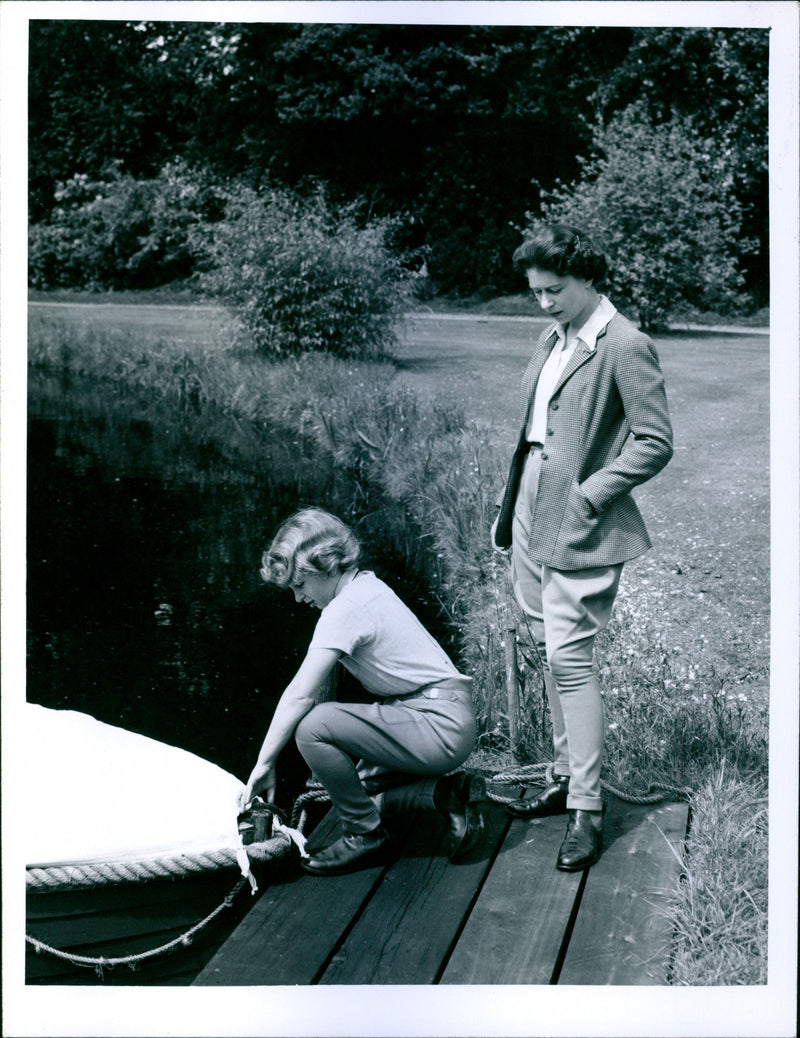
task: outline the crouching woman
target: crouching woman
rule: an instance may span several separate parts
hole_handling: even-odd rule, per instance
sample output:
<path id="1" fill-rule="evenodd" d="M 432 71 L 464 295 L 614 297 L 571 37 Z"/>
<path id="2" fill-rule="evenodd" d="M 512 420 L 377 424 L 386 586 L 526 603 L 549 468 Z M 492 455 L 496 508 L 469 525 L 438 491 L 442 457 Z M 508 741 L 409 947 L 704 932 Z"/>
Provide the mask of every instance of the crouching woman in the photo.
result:
<path id="1" fill-rule="evenodd" d="M 321 782 L 340 818 L 343 836 L 303 860 L 304 871 L 319 875 L 336 875 L 374 864 L 389 841 L 383 822 L 390 815 L 412 809 L 436 809 L 447 819 L 450 861 L 459 859 L 475 846 L 484 825 L 479 804 L 486 794 L 482 777 L 451 772 L 464 762 L 476 742 L 476 723 L 471 694 L 471 679 L 459 673 L 442 648 L 388 586 L 371 571 L 359 569 L 361 546 L 351 529 L 327 511 L 309 507 L 284 522 L 262 560 L 261 576 L 265 581 L 293 591 L 296 599 L 322 610 L 304 661 L 281 697 L 240 802 L 241 807 L 259 792 L 274 800 L 277 756 L 292 737 L 315 777 Z M 338 661 L 376 698 L 372 703 L 319 702 L 320 693 Z"/>

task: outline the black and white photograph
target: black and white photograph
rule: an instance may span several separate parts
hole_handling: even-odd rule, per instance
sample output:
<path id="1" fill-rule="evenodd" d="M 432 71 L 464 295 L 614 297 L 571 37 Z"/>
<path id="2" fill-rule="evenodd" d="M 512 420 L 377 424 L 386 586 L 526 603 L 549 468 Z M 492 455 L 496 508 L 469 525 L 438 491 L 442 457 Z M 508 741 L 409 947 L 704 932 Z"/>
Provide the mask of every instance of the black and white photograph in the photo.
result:
<path id="1" fill-rule="evenodd" d="M 800 8 L 794 3 L 357 0 L 353 2 L 5 0 L 0 6 L 0 448 L 2 563 L 3 1034 L 9 1037 L 414 1038 L 793 1038 L 797 1033 L 798 787 L 800 584 L 800 201 L 798 113 Z"/>

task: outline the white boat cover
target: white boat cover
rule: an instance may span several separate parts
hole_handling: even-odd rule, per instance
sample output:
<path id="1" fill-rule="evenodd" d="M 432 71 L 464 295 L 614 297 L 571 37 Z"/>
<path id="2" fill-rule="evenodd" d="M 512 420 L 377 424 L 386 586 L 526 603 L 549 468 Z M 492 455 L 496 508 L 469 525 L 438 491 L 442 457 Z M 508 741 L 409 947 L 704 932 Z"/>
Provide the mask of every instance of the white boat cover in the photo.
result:
<path id="1" fill-rule="evenodd" d="M 225 770 L 189 752 L 100 721 L 84 713 L 26 704 L 24 714 L 29 772 L 25 794 L 27 803 L 37 806 L 37 824 L 27 827 L 27 864 L 41 868 L 61 865 L 129 861 L 239 847 L 236 799 L 244 784 Z"/>

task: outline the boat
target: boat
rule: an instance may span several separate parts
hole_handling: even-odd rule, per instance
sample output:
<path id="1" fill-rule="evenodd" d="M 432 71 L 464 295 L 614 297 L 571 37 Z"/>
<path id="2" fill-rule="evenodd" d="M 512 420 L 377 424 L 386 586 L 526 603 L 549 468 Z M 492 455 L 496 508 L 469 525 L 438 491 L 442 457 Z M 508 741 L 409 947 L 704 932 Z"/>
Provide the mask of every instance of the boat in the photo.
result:
<path id="1" fill-rule="evenodd" d="M 235 807 L 243 783 L 218 766 L 187 751 L 101 721 L 83 712 L 52 709 L 28 703 L 23 712 L 30 767 L 25 790 L 30 803 L 50 805 L 41 823 L 26 830 L 26 984 L 189 984 L 247 910 L 262 878 L 287 864 L 293 842 L 302 844 L 302 837 L 276 817 L 274 809 L 257 799 L 241 816 Z"/>

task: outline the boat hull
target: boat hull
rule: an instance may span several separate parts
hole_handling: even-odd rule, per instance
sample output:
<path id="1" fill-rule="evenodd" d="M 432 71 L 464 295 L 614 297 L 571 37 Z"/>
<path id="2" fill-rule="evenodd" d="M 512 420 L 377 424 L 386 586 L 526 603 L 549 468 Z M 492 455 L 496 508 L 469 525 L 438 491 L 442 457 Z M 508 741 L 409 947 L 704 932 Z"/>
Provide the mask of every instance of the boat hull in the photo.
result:
<path id="1" fill-rule="evenodd" d="M 245 884 L 227 906 L 187 942 L 164 954 L 139 960 L 135 957 L 180 938 L 210 914 L 234 891 L 242 878 L 236 869 L 223 869 L 214 872 L 169 879 L 51 892 L 28 891 L 26 898 L 27 934 L 36 940 L 68 954 L 106 959 L 131 957 L 131 963 L 99 968 L 76 965 L 26 943 L 26 984 L 93 985 L 189 985 L 252 904 L 249 884 Z"/>

